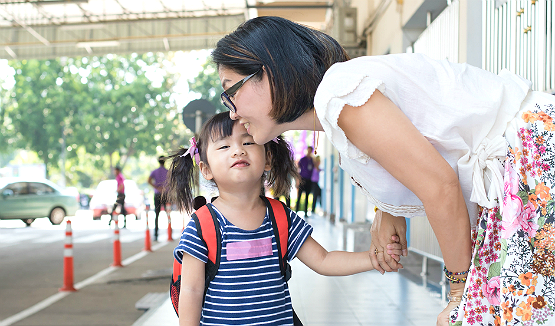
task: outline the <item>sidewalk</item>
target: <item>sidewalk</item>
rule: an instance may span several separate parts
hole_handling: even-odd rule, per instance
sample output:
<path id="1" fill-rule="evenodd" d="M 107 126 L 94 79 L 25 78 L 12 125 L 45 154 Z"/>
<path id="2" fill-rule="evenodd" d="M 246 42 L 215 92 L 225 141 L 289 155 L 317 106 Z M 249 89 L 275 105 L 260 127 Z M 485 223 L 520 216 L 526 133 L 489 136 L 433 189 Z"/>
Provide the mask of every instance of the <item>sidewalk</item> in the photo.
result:
<path id="1" fill-rule="evenodd" d="M 383 275 L 374 271 L 346 277 L 327 277 L 319 275 L 308 268 L 297 259 L 292 262 L 293 275 L 289 283 L 294 308 L 305 326 L 350 326 L 359 325 L 370 326 L 374 325 L 387 326 L 412 326 L 435 325 L 437 315 L 443 310 L 443 306 L 437 294 L 410 280 L 401 273 L 387 273 Z M 309 222 L 314 228 L 313 237 L 328 250 L 341 250 L 343 243 L 341 227 L 333 225 L 321 216 L 309 218 Z M 150 309 L 131 326 L 177 326 L 178 322 L 169 298 L 156 308 Z"/>

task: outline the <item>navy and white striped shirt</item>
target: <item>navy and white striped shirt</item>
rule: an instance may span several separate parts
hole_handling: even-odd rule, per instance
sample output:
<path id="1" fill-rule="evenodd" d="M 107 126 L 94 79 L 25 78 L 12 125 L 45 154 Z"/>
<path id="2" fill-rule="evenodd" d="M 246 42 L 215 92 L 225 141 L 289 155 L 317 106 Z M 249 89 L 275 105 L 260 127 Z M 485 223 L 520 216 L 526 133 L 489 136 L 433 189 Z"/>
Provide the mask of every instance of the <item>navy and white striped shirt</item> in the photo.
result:
<path id="1" fill-rule="evenodd" d="M 243 230 L 232 224 L 213 206 L 218 216 L 222 238 L 222 255 L 219 270 L 213 281 L 209 285 L 202 311 L 201 320 L 201 325 L 293 325 L 292 306 L 288 287 L 281 274 L 277 246 L 270 218 L 267 212 L 262 225 L 254 230 Z M 181 262 L 184 252 L 206 263 L 208 259 L 206 246 L 198 236 L 194 221 L 191 219 L 183 233 L 179 244 L 174 251 L 175 258 Z M 291 217 L 286 258 L 289 262 L 294 258 L 306 239 L 312 232 L 312 227 L 290 210 L 285 210 Z M 249 247 L 248 254 L 244 249 L 245 245 Z"/>

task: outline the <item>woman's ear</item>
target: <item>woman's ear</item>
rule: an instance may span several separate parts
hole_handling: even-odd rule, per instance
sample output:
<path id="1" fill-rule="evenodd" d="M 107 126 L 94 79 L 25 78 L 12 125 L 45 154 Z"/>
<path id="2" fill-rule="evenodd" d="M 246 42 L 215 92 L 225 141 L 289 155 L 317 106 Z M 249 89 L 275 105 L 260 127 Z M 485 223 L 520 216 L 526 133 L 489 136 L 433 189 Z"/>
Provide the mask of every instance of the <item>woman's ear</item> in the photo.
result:
<path id="1" fill-rule="evenodd" d="M 201 161 L 200 163 L 199 161 L 199 168 L 203 176 L 206 180 L 212 180 L 213 178 L 213 176 L 209 167 L 205 162 Z"/>

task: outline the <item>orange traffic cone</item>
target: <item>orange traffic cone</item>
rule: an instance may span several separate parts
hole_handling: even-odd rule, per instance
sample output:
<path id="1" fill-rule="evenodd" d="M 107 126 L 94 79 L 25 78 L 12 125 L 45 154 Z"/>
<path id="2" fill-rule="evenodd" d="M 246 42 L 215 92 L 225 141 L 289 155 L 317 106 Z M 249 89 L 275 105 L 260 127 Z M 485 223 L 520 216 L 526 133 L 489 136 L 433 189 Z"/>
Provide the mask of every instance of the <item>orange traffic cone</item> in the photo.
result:
<path id="1" fill-rule="evenodd" d="M 147 205 L 146 208 L 146 227 L 145 242 L 145 246 L 144 251 L 150 252 L 152 251 L 151 247 L 151 243 L 150 232 L 148 221 L 148 215 L 150 207 L 150 205 Z"/>
<path id="2" fill-rule="evenodd" d="M 122 263 L 121 262 L 121 250 L 120 233 L 118 225 L 118 220 L 116 219 L 114 220 L 115 224 L 114 232 L 113 245 L 113 262 L 110 266 L 119 267 L 123 267 Z"/>
<path id="3" fill-rule="evenodd" d="M 172 229 L 171 222 L 170 212 L 166 211 L 168 220 L 168 239 L 166 240 L 171 241 L 173 241 L 172 233 Z"/>
<path id="4" fill-rule="evenodd" d="M 66 227 L 66 238 L 64 246 L 64 282 L 63 287 L 58 290 L 61 291 L 65 291 L 70 292 L 77 291 L 73 285 L 74 274 L 73 263 L 73 251 L 72 236 L 71 221 L 68 219 Z"/>

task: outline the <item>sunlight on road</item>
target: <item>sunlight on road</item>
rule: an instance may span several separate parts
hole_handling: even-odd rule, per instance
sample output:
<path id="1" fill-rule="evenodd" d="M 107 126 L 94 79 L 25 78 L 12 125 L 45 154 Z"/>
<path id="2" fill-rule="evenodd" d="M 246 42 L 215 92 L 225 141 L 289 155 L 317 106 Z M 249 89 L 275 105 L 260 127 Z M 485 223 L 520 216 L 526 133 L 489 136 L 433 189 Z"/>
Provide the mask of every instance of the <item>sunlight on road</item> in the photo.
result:
<path id="1" fill-rule="evenodd" d="M 92 211 L 88 210 L 78 210 L 76 216 L 66 217 L 60 225 L 52 225 L 48 218 L 40 218 L 35 220 L 29 228 L 40 229 L 54 230 L 58 229 L 62 230 L 66 228 L 66 220 L 71 219 L 73 230 L 109 229 L 109 216 L 105 215 L 99 220 L 92 220 Z M 127 229 L 131 231 L 146 230 L 146 223 L 145 219 L 146 213 L 142 213 L 141 219 L 136 219 L 134 215 L 127 216 Z M 171 216 L 172 230 L 182 230 L 183 226 L 187 224 L 190 218 L 188 215 L 175 211 L 170 214 Z M 21 229 L 27 228 L 21 220 L 17 219 L 15 220 L 0 220 L 0 228 Z M 162 211 L 159 217 L 159 228 L 163 230 L 167 230 L 168 221 L 166 212 Z M 149 228 L 154 230 L 155 213 L 149 210 L 148 218 Z M 123 216 L 120 215 L 118 224 L 123 227 Z"/>

